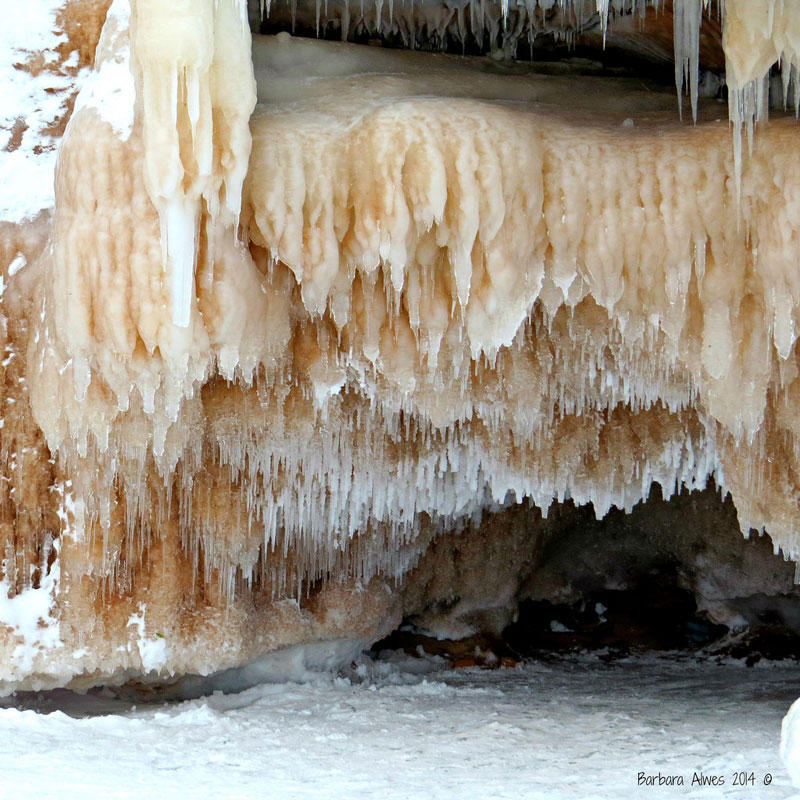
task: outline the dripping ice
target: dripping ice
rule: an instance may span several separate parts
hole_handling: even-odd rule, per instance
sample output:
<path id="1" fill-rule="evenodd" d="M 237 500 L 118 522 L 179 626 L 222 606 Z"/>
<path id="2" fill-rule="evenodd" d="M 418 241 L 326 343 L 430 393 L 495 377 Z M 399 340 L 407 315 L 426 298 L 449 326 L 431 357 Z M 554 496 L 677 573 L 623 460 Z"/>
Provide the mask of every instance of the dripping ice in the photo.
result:
<path id="1" fill-rule="evenodd" d="M 513 81 L 412 53 L 366 52 L 282 36 L 257 42 L 259 107 L 244 6 L 231 0 L 187 5 L 138 0 L 131 22 L 139 133 L 98 133 L 96 142 L 120 174 L 98 220 L 82 220 L 63 203 L 54 220 L 62 241 L 81 237 L 100 254 L 94 274 L 69 252 L 57 248 L 45 280 L 48 316 L 33 343 L 42 374 L 31 375 L 34 412 L 51 445 L 76 472 L 76 489 L 89 498 L 90 518 L 110 526 L 114 480 L 125 487 L 131 531 L 153 491 L 164 522 L 177 495 L 189 548 L 206 553 L 205 571 L 221 570 L 227 587 L 256 570 L 262 548 L 296 552 L 301 576 L 406 569 L 423 514 L 444 528 L 473 517 L 486 503 L 528 498 L 545 510 L 554 498 L 593 503 L 600 516 L 613 505 L 628 509 L 657 481 L 667 488 L 703 484 L 710 474 L 737 496 L 743 527 L 769 523 L 789 553 L 797 546 L 784 509 L 769 520 L 748 487 L 767 461 L 766 430 L 794 432 L 769 397 L 793 404 L 795 301 L 790 286 L 793 257 L 767 219 L 775 211 L 771 199 L 748 193 L 784 153 L 785 128 L 764 131 L 765 150 L 731 166 L 729 132 L 711 127 L 676 126 L 670 138 L 648 144 L 638 130 L 621 124 L 637 112 L 621 107 L 615 128 L 585 128 L 553 108 L 575 87 L 531 76 Z M 676 82 L 680 95 L 686 87 L 697 120 L 700 27 L 709 5 L 693 0 L 675 14 Z M 232 485 L 243 544 L 234 548 L 206 507 L 198 473 L 208 457 Z M 470 13 L 443 23 L 531 34 L 510 18 L 551 4 L 470 5 Z M 120 240 L 112 261 L 96 233 L 133 207 L 156 209 L 134 220 L 137 236 Z M 62 197 L 92 195 L 67 140 L 59 179 Z M 606 31 L 618 13 L 644 13 L 646 3 L 573 3 L 577 21 L 599 13 Z M 729 1 L 727 37 L 731 62 L 753 18 Z M 659 428 L 632 457 L 623 419 Z M 375 7 L 375 26 L 394 26 L 398 13 L 423 14 L 422 5 Z M 736 130 L 760 114 L 759 94 L 732 110 Z M 790 62 L 788 36 L 775 20 L 763 37 Z M 740 228 L 730 176 L 740 184 L 749 227 Z M 564 156 L 571 146 L 592 154 L 584 173 Z M 652 164 L 668 165 L 692 189 L 677 191 L 668 171 L 658 175 Z M 166 271 L 163 282 L 148 272 L 156 250 Z M 793 177 L 785 174 L 775 196 L 794 196 Z M 150 34 L 169 19 L 170 47 Z M 75 286 L 92 307 L 64 303 Z M 304 70 L 315 77 L 316 94 L 302 90 Z M 628 143 L 639 146 L 643 162 L 630 163 Z M 406 557 L 385 542 L 394 535 L 408 550 Z M 561 197 L 541 178 L 546 173 L 564 189 Z M 641 190 L 621 177 L 635 167 Z M 736 452 L 743 444 L 756 454 L 747 463 Z M 355 149 L 369 169 L 351 169 Z M 71 400 L 53 409 L 54 394 Z M 794 228 L 787 208 L 781 226 Z"/>

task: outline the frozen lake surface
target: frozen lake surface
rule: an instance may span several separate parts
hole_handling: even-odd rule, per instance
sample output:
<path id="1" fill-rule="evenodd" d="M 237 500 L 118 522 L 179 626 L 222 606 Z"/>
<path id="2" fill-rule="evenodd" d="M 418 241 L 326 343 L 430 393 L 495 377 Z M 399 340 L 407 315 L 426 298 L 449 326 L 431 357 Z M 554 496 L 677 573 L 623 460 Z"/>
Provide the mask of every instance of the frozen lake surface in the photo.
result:
<path id="1" fill-rule="evenodd" d="M 688 657 L 632 659 L 609 663 L 590 656 L 500 670 L 447 670 L 438 659 L 361 660 L 346 676 L 316 675 L 303 682 L 260 685 L 242 692 L 174 703 L 137 704 L 103 691 L 80 697 L 66 692 L 31 694 L 0 710 L 0 793 L 3 797 L 368 798 L 621 798 L 786 798 L 794 795 L 778 754 L 781 719 L 800 692 L 800 666 L 699 663 Z M 683 777 L 684 787 L 638 786 L 639 774 Z M 690 786 L 694 773 L 724 778 L 723 786 Z M 744 773 L 746 786 L 734 786 L 737 773 Z"/>

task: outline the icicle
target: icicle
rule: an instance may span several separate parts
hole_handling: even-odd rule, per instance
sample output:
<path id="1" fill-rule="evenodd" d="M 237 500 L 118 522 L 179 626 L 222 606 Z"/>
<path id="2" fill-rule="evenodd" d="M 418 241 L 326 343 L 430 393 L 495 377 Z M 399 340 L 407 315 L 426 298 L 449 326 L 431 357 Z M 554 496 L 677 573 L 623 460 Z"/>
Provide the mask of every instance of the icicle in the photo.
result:
<path id="1" fill-rule="evenodd" d="M 682 119 L 682 102 L 684 87 L 688 86 L 690 91 L 692 114 L 693 120 L 696 124 L 697 117 L 700 31 L 702 20 L 703 0 L 684 0 L 673 5 L 674 44 L 675 54 L 675 77 L 678 99 L 679 113 Z"/>
<path id="2" fill-rule="evenodd" d="M 596 0 L 596 8 L 600 16 L 603 45 L 605 49 L 607 35 L 609 16 L 609 0 Z"/>
<path id="3" fill-rule="evenodd" d="M 194 290 L 194 271 L 199 209 L 194 201 L 175 196 L 167 201 L 165 219 L 162 223 L 166 228 L 161 237 L 166 244 L 168 272 L 170 277 L 171 309 L 173 324 L 183 328 L 189 326 Z"/>
<path id="4" fill-rule="evenodd" d="M 341 26 L 341 39 L 344 43 L 348 40 L 350 25 L 350 17 L 349 0 L 342 0 L 343 5 L 342 9 Z"/>
<path id="5" fill-rule="evenodd" d="M 793 93 L 794 101 L 795 116 L 796 118 L 800 117 L 800 65 L 796 64 L 792 64 L 791 87 Z"/>

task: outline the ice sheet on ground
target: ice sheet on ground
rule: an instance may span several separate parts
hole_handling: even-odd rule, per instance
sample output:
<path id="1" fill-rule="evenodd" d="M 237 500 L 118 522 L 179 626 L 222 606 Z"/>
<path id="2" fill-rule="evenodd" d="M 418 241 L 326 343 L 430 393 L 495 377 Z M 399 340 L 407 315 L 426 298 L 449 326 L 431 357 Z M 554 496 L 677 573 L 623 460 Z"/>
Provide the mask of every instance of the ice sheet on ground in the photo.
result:
<path id="1" fill-rule="evenodd" d="M 738 663 L 700 664 L 688 659 L 635 659 L 608 664 L 589 658 L 524 666 L 517 669 L 444 671 L 436 660 L 421 672 L 421 661 L 399 658 L 391 662 L 360 661 L 347 677 L 319 676 L 305 683 L 265 684 L 235 695 L 216 695 L 179 704 L 131 707 L 120 699 L 60 694 L 30 695 L 17 707 L 0 709 L 0 759 L 4 765 L 3 787 L 12 794 L 35 787 L 39 797 L 233 797 L 345 797 L 416 798 L 460 796 L 467 784 L 473 796 L 500 798 L 635 798 L 655 790 L 637 787 L 638 772 L 684 775 L 687 785 L 678 796 L 697 798 L 747 797 L 784 798 L 792 791 L 778 754 L 781 719 L 800 690 L 800 676 L 795 666 L 744 667 Z M 694 771 L 726 777 L 725 787 L 690 788 Z M 732 786 L 732 774 L 752 771 L 758 784 L 751 789 Z M 773 777 L 769 787 L 762 783 L 767 772 Z"/>

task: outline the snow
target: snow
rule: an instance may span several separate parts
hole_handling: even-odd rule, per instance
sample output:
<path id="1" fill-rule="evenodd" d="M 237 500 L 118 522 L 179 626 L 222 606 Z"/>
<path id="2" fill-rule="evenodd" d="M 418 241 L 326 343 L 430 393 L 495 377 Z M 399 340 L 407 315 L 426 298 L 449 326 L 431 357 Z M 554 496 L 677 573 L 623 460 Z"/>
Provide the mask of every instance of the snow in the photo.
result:
<path id="1" fill-rule="evenodd" d="M 0 84 L 3 88 L 3 102 L 0 111 L 0 172 L 3 188 L 0 194 L 0 220 L 19 222 L 34 217 L 54 204 L 53 177 L 57 152 L 57 140 L 43 131 L 66 110 L 64 105 L 73 88 L 81 83 L 88 73 L 86 69 L 77 74 L 69 74 L 68 63 L 60 64 L 61 59 L 55 48 L 66 38 L 56 27 L 55 13 L 63 4 L 63 0 L 27 0 L 23 4 L 10 0 L 0 0 Z M 36 76 L 22 67 L 30 56 L 41 51 L 44 59 L 44 67 Z"/>
<path id="2" fill-rule="evenodd" d="M 130 10 L 130 0 L 114 0 L 107 13 L 106 20 L 98 47 L 98 56 L 95 70 L 90 73 L 76 100 L 74 112 L 91 106 L 103 120 L 109 123 L 121 140 L 127 140 L 132 132 L 134 118 L 135 96 L 135 86 L 130 64 L 129 26 Z"/>
<path id="3" fill-rule="evenodd" d="M 33 664 L 34 652 L 38 650 L 52 650 L 64 646 L 60 639 L 59 620 L 54 616 L 52 607 L 59 590 L 60 579 L 59 540 L 55 539 L 49 544 L 55 552 L 55 559 L 47 574 L 43 576 L 39 587 L 32 587 L 13 595 L 9 592 L 9 583 L 7 578 L 0 581 L 0 626 L 8 627 L 19 640 L 12 656 L 13 665 L 22 671 L 29 672 Z M 3 561 L 3 573 L 7 572 Z M 47 561 L 47 553 L 43 559 Z"/>
<path id="4" fill-rule="evenodd" d="M 138 635 L 136 643 L 140 656 L 143 670 L 147 672 L 159 670 L 166 662 L 168 657 L 166 642 L 163 634 L 157 632 L 153 635 L 146 635 L 145 619 L 146 603 L 140 603 L 138 612 L 130 617 L 126 627 L 134 627 Z"/>
<path id="5" fill-rule="evenodd" d="M 402 658 L 393 663 L 362 660 L 349 676 L 315 675 L 303 683 L 263 684 L 235 695 L 215 695 L 177 704 L 135 705 L 104 690 L 83 697 L 65 692 L 27 696 L 0 710 L 0 753 L 4 790 L 10 795 L 34 789 L 38 797 L 147 797 L 418 798 L 470 796 L 492 798 L 575 798 L 601 800 L 652 796 L 653 788 L 637 786 L 639 773 L 684 776 L 682 789 L 659 789 L 656 797 L 785 799 L 791 784 L 777 752 L 781 718 L 792 698 L 800 693 L 800 674 L 795 667 L 700 664 L 681 658 L 629 660 L 607 664 L 590 657 L 495 671 L 445 671 L 441 661 Z M 690 787 L 693 772 L 725 777 L 724 787 Z M 753 773 L 755 786 L 733 787 L 734 772 Z"/>
<path id="6" fill-rule="evenodd" d="M 784 719 L 782 726 L 780 752 L 784 762 L 795 786 L 800 787 L 800 698 L 792 706 Z"/>

